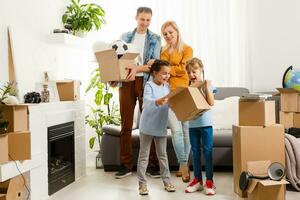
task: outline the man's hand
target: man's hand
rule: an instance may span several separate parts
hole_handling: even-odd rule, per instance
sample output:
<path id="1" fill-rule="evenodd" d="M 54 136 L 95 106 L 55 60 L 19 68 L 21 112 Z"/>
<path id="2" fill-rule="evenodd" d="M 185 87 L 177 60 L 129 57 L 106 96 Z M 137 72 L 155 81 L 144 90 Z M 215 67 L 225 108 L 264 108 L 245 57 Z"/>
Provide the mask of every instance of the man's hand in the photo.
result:
<path id="1" fill-rule="evenodd" d="M 118 83 L 117 81 L 112 81 L 107 83 L 112 87 L 117 87 Z"/>
<path id="2" fill-rule="evenodd" d="M 128 80 L 133 80 L 135 78 L 136 74 L 138 71 L 138 67 L 135 65 L 131 66 L 129 66 L 124 69 L 130 70 L 129 71 L 129 72 L 126 78 Z"/>
<path id="3" fill-rule="evenodd" d="M 167 97 L 163 97 L 161 98 L 156 100 L 155 102 L 157 106 L 160 106 L 165 104 L 168 103 L 168 98 Z"/>

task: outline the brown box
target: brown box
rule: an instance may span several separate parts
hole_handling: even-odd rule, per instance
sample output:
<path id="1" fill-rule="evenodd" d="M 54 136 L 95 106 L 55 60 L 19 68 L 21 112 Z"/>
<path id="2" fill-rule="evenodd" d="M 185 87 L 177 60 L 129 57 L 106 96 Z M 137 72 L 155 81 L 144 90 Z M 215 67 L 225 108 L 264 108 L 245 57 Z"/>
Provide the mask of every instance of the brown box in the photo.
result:
<path id="1" fill-rule="evenodd" d="M 0 164 L 3 163 L 7 162 L 9 161 L 8 152 L 8 135 L 6 134 L 0 134 Z"/>
<path id="2" fill-rule="evenodd" d="M 300 113 L 286 112 L 282 112 L 281 110 L 280 115 L 280 124 L 283 124 L 285 128 L 289 128 L 293 127 L 296 128 L 300 128 Z"/>
<path id="3" fill-rule="evenodd" d="M 279 162 L 285 165 L 285 156 L 284 133 L 284 129 L 283 125 L 277 124 L 276 125 L 263 127 L 255 126 L 233 126 L 233 133 L 232 137 L 233 149 L 233 182 L 234 192 L 238 194 L 241 197 L 247 197 L 247 193 L 240 190 L 239 185 L 239 177 L 242 172 L 247 170 L 247 162 L 252 161 L 265 160 L 269 160 L 272 162 Z"/>
<path id="4" fill-rule="evenodd" d="M 25 186 L 24 181 L 21 175 L 20 175 L 11 179 L 0 183 L 0 200 L 21 200 L 25 198 L 24 195 L 24 191 L 23 193 Z"/>
<path id="5" fill-rule="evenodd" d="M 8 132 L 27 131 L 28 129 L 28 107 L 29 106 L 20 104 L 18 105 L 3 105 L 3 119 L 8 121 Z"/>
<path id="6" fill-rule="evenodd" d="M 125 54 L 119 59 L 114 49 L 110 49 L 108 50 L 100 51 L 95 53 L 97 61 L 98 61 L 100 72 L 101 82 L 118 81 L 130 81 L 134 80 L 134 76 L 132 80 L 127 80 L 126 78 L 129 72 L 129 70 L 124 68 L 135 65 L 135 61 L 139 54 L 137 53 L 127 53 Z"/>
<path id="7" fill-rule="evenodd" d="M 75 101 L 80 99 L 80 81 L 72 80 L 58 80 L 60 81 L 55 81 L 56 83 L 59 96 L 60 101 Z"/>
<path id="8" fill-rule="evenodd" d="M 207 102 L 204 96 L 199 89 L 200 88 L 194 87 L 180 87 L 172 91 L 168 96 L 170 105 L 173 111 L 175 112 L 176 116 L 179 121 L 188 121 L 196 118 L 203 113 L 211 108 L 211 107 Z"/>
<path id="9" fill-rule="evenodd" d="M 8 133 L 8 151 L 10 160 L 30 160 L 31 158 L 31 136 L 30 132 L 26 131 L 28 132 L 14 132 Z"/>
<path id="10" fill-rule="evenodd" d="M 265 180 L 251 179 L 247 191 L 248 196 L 248 200 L 284 200 L 285 198 L 285 188 L 288 183 L 286 180 L 277 181 L 269 180 Z M 265 176 L 267 173 L 268 168 L 271 163 L 271 161 L 267 160 L 269 161 L 260 161 L 248 162 L 247 165 L 247 171 L 254 175 L 259 176 Z"/>
<path id="11" fill-rule="evenodd" d="M 286 112 L 300 112 L 300 95 L 298 91 L 294 89 L 290 88 L 277 88 L 281 95 L 281 111 Z"/>
<path id="12" fill-rule="evenodd" d="M 267 126 L 276 124 L 275 113 L 275 101 L 239 101 L 239 125 L 242 126 Z"/>

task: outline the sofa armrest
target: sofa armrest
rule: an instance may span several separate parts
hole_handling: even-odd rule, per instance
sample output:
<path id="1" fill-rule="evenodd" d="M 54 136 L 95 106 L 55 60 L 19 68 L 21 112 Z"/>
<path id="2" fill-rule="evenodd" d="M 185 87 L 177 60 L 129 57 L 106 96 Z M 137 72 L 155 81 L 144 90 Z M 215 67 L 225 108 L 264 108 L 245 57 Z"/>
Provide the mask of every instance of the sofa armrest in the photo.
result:
<path id="1" fill-rule="evenodd" d="M 113 125 L 104 125 L 102 128 L 105 134 L 111 135 L 112 136 L 119 137 L 120 135 L 121 130 L 121 126 Z M 137 129 L 133 129 L 131 130 L 135 130 Z"/>

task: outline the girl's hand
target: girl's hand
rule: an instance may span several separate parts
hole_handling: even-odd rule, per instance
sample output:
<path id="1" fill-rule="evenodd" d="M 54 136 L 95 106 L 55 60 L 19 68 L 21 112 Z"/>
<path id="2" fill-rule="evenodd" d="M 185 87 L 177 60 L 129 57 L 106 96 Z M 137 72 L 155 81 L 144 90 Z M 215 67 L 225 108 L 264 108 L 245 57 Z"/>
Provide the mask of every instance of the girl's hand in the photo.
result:
<path id="1" fill-rule="evenodd" d="M 208 89 L 210 88 L 211 84 L 211 80 L 205 80 L 204 83 L 205 88 Z"/>
<path id="2" fill-rule="evenodd" d="M 161 98 L 156 100 L 155 102 L 157 106 L 160 106 L 166 104 L 168 102 L 168 98 L 167 97 L 163 97 Z"/>

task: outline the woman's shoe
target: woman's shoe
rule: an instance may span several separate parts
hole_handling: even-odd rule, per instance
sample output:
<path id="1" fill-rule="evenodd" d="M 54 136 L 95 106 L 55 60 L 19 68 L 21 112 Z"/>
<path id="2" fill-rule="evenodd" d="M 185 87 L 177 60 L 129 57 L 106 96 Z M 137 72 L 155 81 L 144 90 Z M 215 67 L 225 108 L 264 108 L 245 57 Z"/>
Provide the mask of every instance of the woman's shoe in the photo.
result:
<path id="1" fill-rule="evenodd" d="M 190 176 L 189 167 L 186 165 L 185 165 L 181 167 L 182 169 L 182 181 L 185 182 L 185 183 L 190 181 Z"/>

